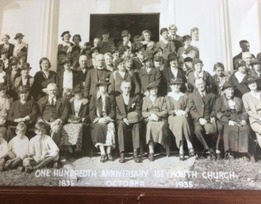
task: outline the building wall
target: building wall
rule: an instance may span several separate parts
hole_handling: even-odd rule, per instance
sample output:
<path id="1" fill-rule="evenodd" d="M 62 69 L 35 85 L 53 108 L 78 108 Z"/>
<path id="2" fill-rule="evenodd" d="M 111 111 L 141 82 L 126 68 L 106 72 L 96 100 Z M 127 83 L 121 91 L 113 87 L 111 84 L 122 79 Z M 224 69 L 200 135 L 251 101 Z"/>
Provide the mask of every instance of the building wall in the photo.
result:
<path id="1" fill-rule="evenodd" d="M 81 0 L 1 0 L 0 5 L 0 30 L 1 34 L 7 33 L 13 38 L 16 32 L 21 32 L 25 34 L 24 40 L 29 43 L 29 53 L 28 60 L 33 67 L 32 74 L 39 69 L 39 61 L 40 57 L 46 56 L 50 58 L 53 64 L 54 71 L 55 67 L 57 45 L 61 40 L 60 35 L 63 31 L 68 30 L 73 34 L 81 34 L 83 42 L 89 41 L 90 14 L 115 13 L 160 13 L 160 27 L 167 27 L 173 23 L 177 25 L 179 35 L 189 34 L 190 28 L 196 26 L 200 28 L 201 53 L 201 57 L 204 62 L 204 66 L 207 71 L 212 71 L 213 64 L 219 61 L 224 63 L 227 69 L 231 69 L 231 58 L 240 51 L 238 41 L 245 38 L 251 42 L 251 52 L 255 54 L 261 51 L 260 44 L 260 23 L 258 19 L 260 18 L 260 0 L 165 0 Z"/>

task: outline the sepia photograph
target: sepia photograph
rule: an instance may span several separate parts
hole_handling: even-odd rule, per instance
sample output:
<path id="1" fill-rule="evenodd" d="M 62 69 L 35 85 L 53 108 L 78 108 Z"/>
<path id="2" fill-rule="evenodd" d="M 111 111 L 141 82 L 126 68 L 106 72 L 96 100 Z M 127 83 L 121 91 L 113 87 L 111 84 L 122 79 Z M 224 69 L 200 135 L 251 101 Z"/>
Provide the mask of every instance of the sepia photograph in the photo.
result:
<path id="1" fill-rule="evenodd" d="M 261 190 L 261 14 L 261 0 L 73 0 L 0 0 L 0 186 L 5 187 L 21 186 L 32 187 L 81 187 L 167 189 L 249 190 Z"/>

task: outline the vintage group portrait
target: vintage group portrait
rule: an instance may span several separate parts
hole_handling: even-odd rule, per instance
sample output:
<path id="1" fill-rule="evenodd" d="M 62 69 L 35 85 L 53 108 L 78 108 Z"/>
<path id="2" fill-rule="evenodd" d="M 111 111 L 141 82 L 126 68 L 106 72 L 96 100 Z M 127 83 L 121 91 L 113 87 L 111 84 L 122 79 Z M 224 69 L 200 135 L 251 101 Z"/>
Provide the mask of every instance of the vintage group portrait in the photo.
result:
<path id="1" fill-rule="evenodd" d="M 261 185 L 261 22 L 261 2 L 257 0 L 142 0 L 26 0 L 0 1 L 0 186 L 81 187 L 190 189 L 261 190 Z"/>

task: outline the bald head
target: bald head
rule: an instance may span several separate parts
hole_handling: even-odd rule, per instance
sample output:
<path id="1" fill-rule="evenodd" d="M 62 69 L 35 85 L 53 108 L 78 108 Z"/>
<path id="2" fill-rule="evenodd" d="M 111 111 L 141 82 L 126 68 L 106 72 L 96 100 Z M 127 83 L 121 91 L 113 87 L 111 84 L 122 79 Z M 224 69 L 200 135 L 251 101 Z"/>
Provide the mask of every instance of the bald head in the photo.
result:
<path id="1" fill-rule="evenodd" d="M 79 58 L 79 64 L 81 68 L 86 68 L 87 66 L 87 60 L 88 60 L 86 55 L 81 55 Z"/>

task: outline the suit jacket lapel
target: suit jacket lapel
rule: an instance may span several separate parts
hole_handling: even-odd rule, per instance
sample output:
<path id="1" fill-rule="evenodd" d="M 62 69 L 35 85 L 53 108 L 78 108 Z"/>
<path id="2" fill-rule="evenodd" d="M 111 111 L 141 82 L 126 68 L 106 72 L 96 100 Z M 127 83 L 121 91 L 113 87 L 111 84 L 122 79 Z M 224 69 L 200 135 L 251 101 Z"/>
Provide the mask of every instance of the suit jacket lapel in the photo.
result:
<path id="1" fill-rule="evenodd" d="M 124 102 L 123 97 L 121 94 L 117 99 L 118 106 L 121 113 L 125 113 L 126 112 Z"/>

